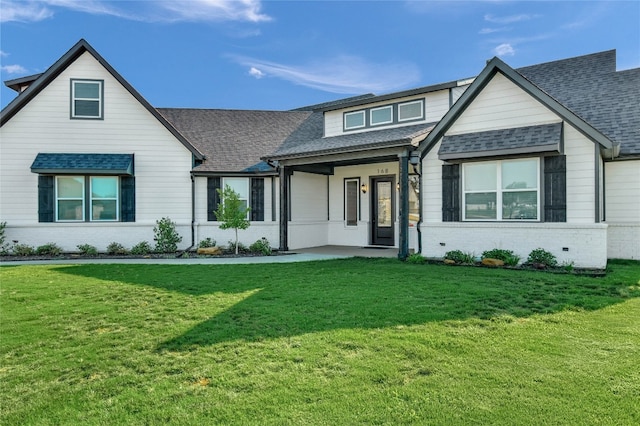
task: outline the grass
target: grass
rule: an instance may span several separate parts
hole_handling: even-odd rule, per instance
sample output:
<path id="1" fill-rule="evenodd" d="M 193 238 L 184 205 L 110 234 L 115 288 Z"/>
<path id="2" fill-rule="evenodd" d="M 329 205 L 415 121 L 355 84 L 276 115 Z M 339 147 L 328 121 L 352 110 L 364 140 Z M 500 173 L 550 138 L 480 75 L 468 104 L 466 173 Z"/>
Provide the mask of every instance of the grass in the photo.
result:
<path id="1" fill-rule="evenodd" d="M 1 267 L 0 376 L 1 406 L 0 425 L 88 424 L 319 424 L 640 424 L 640 264 L 615 263 L 605 278 L 549 274 L 537 272 L 408 264 L 390 259 L 350 259 L 292 264 L 207 266 L 103 265 Z"/>

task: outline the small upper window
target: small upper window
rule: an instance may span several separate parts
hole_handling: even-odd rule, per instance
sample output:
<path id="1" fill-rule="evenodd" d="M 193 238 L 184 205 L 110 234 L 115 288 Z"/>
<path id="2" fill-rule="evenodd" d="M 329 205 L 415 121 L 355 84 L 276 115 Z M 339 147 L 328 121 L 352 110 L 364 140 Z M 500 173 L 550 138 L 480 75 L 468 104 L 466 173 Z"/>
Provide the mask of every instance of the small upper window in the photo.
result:
<path id="1" fill-rule="evenodd" d="M 390 105 L 382 107 L 371 109 L 370 114 L 370 123 L 372 126 L 377 125 L 388 124 L 393 122 L 393 107 Z"/>
<path id="2" fill-rule="evenodd" d="M 71 118 L 98 119 L 103 119 L 103 82 L 91 80 L 71 80 Z"/>
<path id="3" fill-rule="evenodd" d="M 365 127 L 365 111 L 358 111 L 354 112 L 344 113 L 344 125 L 345 129 L 353 129 Z"/>
<path id="4" fill-rule="evenodd" d="M 405 103 L 398 104 L 398 121 L 405 121 L 419 119 L 423 117 L 423 100 L 414 101 Z"/>

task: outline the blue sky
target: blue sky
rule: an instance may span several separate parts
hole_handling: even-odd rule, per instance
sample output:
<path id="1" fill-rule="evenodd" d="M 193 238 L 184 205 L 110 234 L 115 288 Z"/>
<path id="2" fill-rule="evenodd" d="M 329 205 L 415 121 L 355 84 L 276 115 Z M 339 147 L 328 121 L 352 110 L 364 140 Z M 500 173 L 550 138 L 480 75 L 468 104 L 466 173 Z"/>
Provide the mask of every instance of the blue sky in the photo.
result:
<path id="1" fill-rule="evenodd" d="M 43 72 L 83 37 L 128 81 L 155 107 L 171 107 L 283 110 L 369 92 L 380 94 L 476 76 L 489 58 L 499 56 L 513 68 L 617 48 L 618 69 L 640 68 L 640 0 L 628 1 L 352 1 L 158 0 L 143 1 L 61 0 L 26 1 L 0 0 L 0 62 L 2 81 Z M 0 94 L 2 108 L 14 98 L 15 93 L 3 85 Z"/>

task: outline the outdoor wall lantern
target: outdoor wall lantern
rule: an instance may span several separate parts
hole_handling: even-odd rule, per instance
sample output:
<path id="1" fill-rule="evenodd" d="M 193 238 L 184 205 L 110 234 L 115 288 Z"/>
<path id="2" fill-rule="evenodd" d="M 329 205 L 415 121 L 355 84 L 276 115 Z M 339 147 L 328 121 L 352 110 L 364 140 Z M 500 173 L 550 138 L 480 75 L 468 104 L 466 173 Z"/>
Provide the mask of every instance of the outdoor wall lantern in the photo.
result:
<path id="1" fill-rule="evenodd" d="M 364 183 L 362 183 L 360 188 L 362 193 L 365 194 L 366 194 L 367 190 L 367 185 Z"/>

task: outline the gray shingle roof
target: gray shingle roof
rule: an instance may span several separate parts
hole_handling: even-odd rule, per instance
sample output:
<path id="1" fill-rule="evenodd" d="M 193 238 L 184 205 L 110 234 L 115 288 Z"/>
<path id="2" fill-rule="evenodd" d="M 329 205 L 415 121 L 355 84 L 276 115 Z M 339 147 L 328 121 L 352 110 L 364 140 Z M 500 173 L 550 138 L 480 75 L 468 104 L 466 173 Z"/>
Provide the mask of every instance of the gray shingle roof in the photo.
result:
<path id="1" fill-rule="evenodd" d="M 286 140 L 273 154 L 267 156 L 268 158 L 277 159 L 310 155 L 316 155 L 345 152 L 373 148 L 380 148 L 388 146 L 410 145 L 414 138 L 422 134 L 426 134 L 435 123 L 421 124 L 356 133 L 350 133 L 332 137 L 323 137 L 323 112 L 315 112 L 294 132 Z"/>
<path id="2" fill-rule="evenodd" d="M 159 112 L 192 144 L 205 154 L 207 160 L 201 165 L 195 168 L 193 172 L 265 172 L 274 170 L 260 159 L 272 152 L 310 116 L 311 112 L 298 112 L 201 109 L 157 108 Z"/>
<path id="3" fill-rule="evenodd" d="M 614 50 L 517 69 L 519 73 L 555 99 L 564 105 L 614 142 L 620 143 L 620 155 L 640 155 L 640 68 L 616 72 L 616 55 Z"/>
<path id="4" fill-rule="evenodd" d="M 530 126 L 448 136 L 444 136 L 438 153 L 440 159 L 444 160 L 510 154 L 508 153 L 558 151 L 560 146 L 562 127 L 562 122 L 551 124 Z"/>

